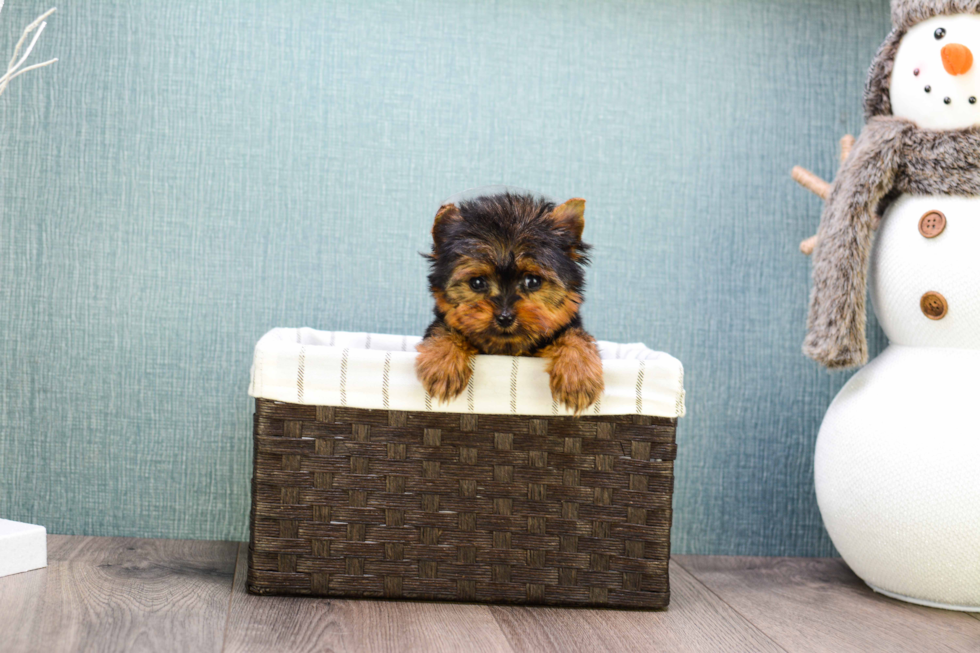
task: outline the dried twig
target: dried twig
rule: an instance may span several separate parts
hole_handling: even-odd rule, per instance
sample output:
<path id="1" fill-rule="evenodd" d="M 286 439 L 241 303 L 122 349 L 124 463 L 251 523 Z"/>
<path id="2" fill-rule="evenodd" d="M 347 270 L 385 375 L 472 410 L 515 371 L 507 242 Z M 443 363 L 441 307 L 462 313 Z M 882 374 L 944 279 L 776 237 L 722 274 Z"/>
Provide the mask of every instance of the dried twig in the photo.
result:
<path id="1" fill-rule="evenodd" d="M 848 134 L 841 138 L 840 143 L 840 162 L 842 165 L 847 158 L 848 158 L 855 143 L 855 139 L 852 135 Z"/>
<path id="2" fill-rule="evenodd" d="M 28 71 L 47 66 L 57 61 L 56 58 L 22 68 L 47 24 L 44 20 L 55 12 L 57 8 L 52 8 L 40 16 L 27 26 L 16 45 L 6 71 L 0 78 L 0 95 L 4 92 L 11 80 Z M 21 50 L 28 38 L 36 30 L 22 56 Z M 0 11 L 2 11 L 4 0 L 0 0 Z"/>
<path id="3" fill-rule="evenodd" d="M 799 166 L 795 166 L 791 172 L 792 178 L 803 187 L 812 192 L 822 199 L 826 201 L 829 196 L 831 184 L 809 171 Z M 840 159 L 841 165 L 847 159 L 855 142 L 853 135 L 846 135 L 840 139 Z M 801 242 L 799 247 L 801 252 L 807 256 L 811 255 L 818 241 L 818 237 L 815 235 Z"/>
<path id="4" fill-rule="evenodd" d="M 822 199 L 826 200 L 829 194 L 830 184 L 808 170 L 799 166 L 794 166 L 791 172 L 791 176 L 796 182 Z"/>

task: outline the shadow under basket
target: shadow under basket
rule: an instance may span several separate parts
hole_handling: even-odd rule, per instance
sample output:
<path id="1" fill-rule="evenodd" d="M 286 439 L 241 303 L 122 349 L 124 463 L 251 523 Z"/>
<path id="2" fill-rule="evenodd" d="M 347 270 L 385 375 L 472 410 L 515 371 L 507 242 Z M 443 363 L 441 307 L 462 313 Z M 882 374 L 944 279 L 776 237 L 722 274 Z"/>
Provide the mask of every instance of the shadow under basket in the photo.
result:
<path id="1" fill-rule="evenodd" d="M 440 413 L 303 405 L 258 398 L 254 419 L 254 460 L 248 590 L 257 594 L 423 599 L 547 605 L 665 608 L 669 601 L 668 574 L 676 419 L 641 415 L 566 417 Z"/>

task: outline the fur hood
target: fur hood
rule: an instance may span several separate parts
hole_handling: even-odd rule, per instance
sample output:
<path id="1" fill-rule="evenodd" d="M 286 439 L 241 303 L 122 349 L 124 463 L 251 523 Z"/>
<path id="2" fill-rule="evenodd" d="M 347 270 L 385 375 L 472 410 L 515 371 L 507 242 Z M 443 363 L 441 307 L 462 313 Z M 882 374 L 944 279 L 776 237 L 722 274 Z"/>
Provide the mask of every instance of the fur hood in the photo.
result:
<path id="1" fill-rule="evenodd" d="M 891 0 L 891 15 L 892 23 L 895 29 L 905 31 L 912 26 L 929 18 L 940 15 L 976 13 L 980 10 L 980 2 L 976 0 Z"/>

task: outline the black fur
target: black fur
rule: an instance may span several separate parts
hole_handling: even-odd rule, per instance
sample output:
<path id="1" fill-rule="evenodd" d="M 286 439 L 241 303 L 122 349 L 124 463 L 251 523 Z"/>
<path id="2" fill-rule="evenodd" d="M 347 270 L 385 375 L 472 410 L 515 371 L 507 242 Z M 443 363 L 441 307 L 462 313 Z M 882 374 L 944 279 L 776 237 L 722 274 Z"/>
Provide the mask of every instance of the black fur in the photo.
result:
<path id="1" fill-rule="evenodd" d="M 590 263 L 587 254 L 591 246 L 570 236 L 567 231 L 557 229 L 545 219 L 556 207 L 553 202 L 527 195 L 504 193 L 462 202 L 458 207 L 462 220 L 442 223 L 434 229 L 434 244 L 430 258 L 431 272 L 428 278 L 431 287 L 443 288 L 460 257 L 467 255 L 478 259 L 483 247 L 489 243 L 497 249 L 509 248 L 514 252 L 528 252 L 544 267 L 554 270 L 571 289 L 580 292 L 585 284 L 583 265 Z M 578 261 L 568 256 L 571 250 L 578 254 Z"/>
<path id="2" fill-rule="evenodd" d="M 503 291 L 493 301 L 500 308 L 515 300 L 522 279 L 515 269 L 515 262 L 519 256 L 531 258 L 539 267 L 553 271 L 568 291 L 584 296 L 585 280 L 584 268 L 589 262 L 588 253 L 591 247 L 568 229 L 556 224 L 550 217 L 556 207 L 555 203 L 527 194 L 501 193 L 461 202 L 457 207 L 459 215 L 456 219 L 437 221 L 433 228 L 433 244 L 431 254 L 423 254 L 430 262 L 429 284 L 433 291 L 444 290 L 456 267 L 463 258 L 477 259 L 493 266 Z M 577 313 L 567 324 L 535 342 L 528 354 L 544 347 L 569 328 L 583 326 Z M 426 338 L 438 327 L 445 326 L 445 314 L 435 307 L 435 320 L 426 331 Z"/>

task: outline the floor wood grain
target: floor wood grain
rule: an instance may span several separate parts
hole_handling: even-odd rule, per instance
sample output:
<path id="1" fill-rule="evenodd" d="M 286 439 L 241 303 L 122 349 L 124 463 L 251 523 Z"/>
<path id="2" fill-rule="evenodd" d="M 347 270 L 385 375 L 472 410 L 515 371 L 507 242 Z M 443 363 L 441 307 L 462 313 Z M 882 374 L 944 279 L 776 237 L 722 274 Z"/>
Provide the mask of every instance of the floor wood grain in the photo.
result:
<path id="1" fill-rule="evenodd" d="M 716 651 L 747 651 L 762 652 L 783 650 L 758 629 L 711 593 L 683 569 L 672 563 L 670 568 L 671 604 L 665 612 L 635 611 L 495 606 L 491 609 L 516 651 L 568 653 L 572 652 L 627 651 L 670 651 L 674 653 Z"/>
<path id="2" fill-rule="evenodd" d="M 508 652 L 512 650 L 506 637 L 486 605 L 425 602 L 356 600 L 253 596 L 247 593 L 245 587 L 247 572 L 247 545 L 242 544 L 239 556 L 227 630 L 225 650 L 229 653 L 251 653 L 288 650 L 292 653 L 308 651 L 361 652 L 414 651 L 436 653 L 454 651 L 479 652 Z"/>
<path id="3" fill-rule="evenodd" d="M 0 578 L 0 632 L 4 645 L 14 651 L 28 651 L 32 649 L 30 626 L 44 608 L 49 568 L 45 568 L 11 576 Z M 49 535 L 47 544 L 49 560 L 57 554 L 52 549 L 57 546 Z"/>
<path id="4" fill-rule="evenodd" d="M 0 581 L 0 632 L 4 638 L 0 648 L 5 651 L 220 651 L 238 543 L 216 542 L 48 536 L 49 567 Z"/>
<path id="5" fill-rule="evenodd" d="M 672 653 L 730 651 L 840 652 L 961 651 L 980 653 L 980 614 L 957 613 L 903 603 L 872 592 L 838 559 L 751 558 L 676 556 L 671 563 L 672 601 L 667 611 L 638 611 L 495 606 L 409 601 L 333 600 L 284 597 L 259 597 L 246 594 L 247 545 L 233 543 L 48 536 L 49 567 L 0 579 L 0 653 L 67 651 L 358 651 L 547 653 L 668 650 Z"/>
<path id="6" fill-rule="evenodd" d="M 872 591 L 838 559 L 706 557 L 702 556 L 676 556 L 675 561 L 722 599 L 788 651 L 819 652 L 864 651 L 951 651 L 977 653 L 980 649 L 980 623 L 968 614 L 924 607 L 887 598 Z"/>

